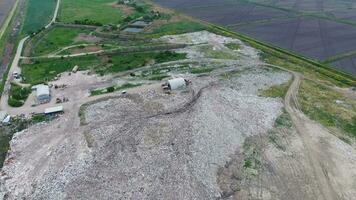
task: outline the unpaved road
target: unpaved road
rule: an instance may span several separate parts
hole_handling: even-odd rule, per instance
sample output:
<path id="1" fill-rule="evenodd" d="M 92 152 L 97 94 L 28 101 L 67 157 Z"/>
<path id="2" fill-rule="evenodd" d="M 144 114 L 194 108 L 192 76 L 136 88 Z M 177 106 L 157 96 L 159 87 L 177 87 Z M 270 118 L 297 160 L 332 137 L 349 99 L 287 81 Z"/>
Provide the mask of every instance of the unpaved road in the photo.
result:
<path id="1" fill-rule="evenodd" d="M 311 139 L 317 135 L 329 137 L 332 135 L 328 130 L 317 123 L 307 118 L 302 112 L 299 105 L 297 97 L 300 84 L 302 80 L 301 75 L 297 73 L 293 73 L 294 79 L 285 97 L 285 107 L 287 111 L 290 115 L 296 130 L 302 141 L 306 151 L 306 155 L 309 163 L 311 167 L 314 177 L 318 185 L 318 188 L 322 196 L 323 197 L 319 199 L 331 200 L 335 200 L 340 199 L 343 195 L 343 189 L 347 188 L 346 184 L 347 180 L 338 180 L 337 176 L 336 174 L 345 172 L 339 171 L 340 170 L 339 166 L 343 165 L 342 163 L 338 163 L 334 166 L 328 163 L 328 162 L 325 158 L 329 156 L 323 151 L 327 149 L 327 145 L 324 147 L 320 147 L 320 141 L 316 141 Z M 335 173 L 334 177 L 330 176 Z M 352 171 L 350 173 L 350 174 L 352 178 Z M 331 157 L 328 159 L 332 160 Z"/>

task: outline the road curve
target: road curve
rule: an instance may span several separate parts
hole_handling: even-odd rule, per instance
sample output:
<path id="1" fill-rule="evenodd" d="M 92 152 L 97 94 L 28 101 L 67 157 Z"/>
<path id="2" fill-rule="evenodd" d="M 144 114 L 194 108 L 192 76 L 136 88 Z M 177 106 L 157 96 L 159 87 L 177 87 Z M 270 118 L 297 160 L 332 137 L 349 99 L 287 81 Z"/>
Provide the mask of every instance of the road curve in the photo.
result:
<path id="1" fill-rule="evenodd" d="M 304 146 L 306 150 L 306 155 L 309 162 L 315 179 L 321 195 L 321 198 L 327 200 L 336 200 L 340 199 L 337 192 L 335 190 L 326 174 L 327 170 L 323 164 L 323 162 L 317 152 L 316 145 L 312 143 L 311 138 L 315 130 L 308 127 L 318 127 L 317 131 L 326 131 L 325 135 L 330 133 L 320 126 L 320 125 L 307 118 L 302 112 L 299 105 L 297 97 L 301 80 L 302 79 L 300 74 L 292 71 L 293 77 L 293 81 L 288 90 L 284 101 L 285 107 L 287 111 L 291 117 L 293 124 L 294 124 L 298 134 L 302 140 Z"/>

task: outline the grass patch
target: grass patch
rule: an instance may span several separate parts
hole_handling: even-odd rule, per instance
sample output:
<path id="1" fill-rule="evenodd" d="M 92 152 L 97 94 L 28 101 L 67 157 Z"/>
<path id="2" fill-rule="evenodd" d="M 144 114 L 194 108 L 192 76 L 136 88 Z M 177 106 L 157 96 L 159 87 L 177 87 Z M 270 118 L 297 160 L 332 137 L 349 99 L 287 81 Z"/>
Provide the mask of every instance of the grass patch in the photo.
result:
<path id="1" fill-rule="evenodd" d="M 59 50 L 60 48 L 76 44 L 81 44 L 88 43 L 83 41 L 79 42 L 74 41 L 74 40 L 80 33 L 84 33 L 88 34 L 90 31 L 86 29 L 71 28 L 61 27 L 56 27 L 51 30 L 42 38 L 40 38 L 38 45 L 36 45 L 33 51 L 34 56 L 35 55 L 40 55 L 53 52 L 54 51 Z"/>
<path id="2" fill-rule="evenodd" d="M 291 82 L 290 81 L 279 85 L 276 85 L 264 90 L 259 91 L 259 95 L 264 97 L 279 98 L 284 98 L 288 90 L 289 86 Z"/>
<path id="3" fill-rule="evenodd" d="M 220 59 L 230 59 L 235 60 L 239 57 L 238 56 L 233 54 L 230 50 L 218 50 L 214 49 L 214 47 L 210 45 L 204 45 L 199 47 L 200 52 L 204 53 L 205 56 L 209 58 Z"/>
<path id="4" fill-rule="evenodd" d="M 200 67 L 196 68 L 192 68 L 190 71 L 190 73 L 195 74 L 209 73 L 213 71 L 214 69 L 215 68 L 205 67 Z"/>
<path id="5" fill-rule="evenodd" d="M 286 137 L 285 134 L 286 133 L 291 133 L 293 125 L 293 124 L 292 120 L 290 116 L 286 111 L 284 108 L 283 111 L 281 115 L 277 118 L 274 124 L 273 129 L 268 131 L 268 138 L 271 143 L 277 148 L 283 151 L 285 151 L 287 147 L 287 144 L 286 144 L 284 139 L 280 138 L 282 137 Z"/>
<path id="6" fill-rule="evenodd" d="M 187 58 L 185 53 L 178 53 L 167 51 L 163 51 L 165 52 L 152 52 L 138 53 L 126 54 L 125 56 L 119 55 L 110 56 L 109 59 L 109 64 L 107 67 L 101 68 L 96 70 L 96 72 L 102 74 L 111 73 L 115 73 L 129 70 L 144 66 L 148 63 L 153 62 L 160 63 L 178 60 Z"/>
<path id="7" fill-rule="evenodd" d="M 160 81 L 171 76 L 167 75 L 168 74 L 157 74 L 159 75 L 154 75 L 148 78 L 148 80 L 155 81 Z"/>
<path id="8" fill-rule="evenodd" d="M 53 59 L 38 59 L 32 60 L 32 64 L 24 64 L 21 66 L 22 70 L 22 74 L 24 78 L 24 82 L 33 85 L 50 81 L 59 74 L 68 71 L 72 70 L 75 65 L 79 65 L 81 71 L 82 70 L 88 69 L 97 65 L 101 63 L 100 59 L 95 56 L 86 56 L 82 57 L 65 58 Z"/>
<path id="9" fill-rule="evenodd" d="M 256 138 L 251 137 L 247 137 L 249 138 L 246 138 L 243 144 L 243 148 L 244 162 L 243 166 L 249 175 L 253 175 L 254 176 L 258 175 L 260 168 L 261 170 L 262 164 L 261 149 Z"/>
<path id="10" fill-rule="evenodd" d="M 292 128 L 293 124 L 292 120 L 290 116 L 286 111 L 287 110 L 283 109 L 283 113 L 276 119 L 274 126 L 276 128 Z"/>
<path id="11" fill-rule="evenodd" d="M 207 27 L 199 23 L 187 20 L 183 20 L 181 21 L 168 23 L 161 26 L 153 30 L 152 34 L 150 35 L 153 37 L 160 37 L 166 35 L 173 35 L 186 33 L 200 31 L 205 30 Z"/>
<path id="12" fill-rule="evenodd" d="M 21 32 L 26 34 L 40 31 L 43 27 L 49 23 L 53 16 L 55 7 L 56 5 L 56 1 L 54 0 L 28 0 L 27 4 L 27 8 L 25 14 L 25 19 L 24 24 Z"/>
<path id="13" fill-rule="evenodd" d="M 302 111 L 309 117 L 314 120 L 320 123 L 326 127 L 332 128 L 336 128 L 347 134 L 347 135 L 352 137 L 356 137 L 356 102 L 343 96 L 343 95 L 329 88 L 319 84 L 313 82 L 308 80 L 304 80 L 301 85 L 299 93 L 298 99 L 300 103 Z"/>
<path id="14" fill-rule="evenodd" d="M 68 71 L 72 70 L 75 65 L 79 65 L 79 70 L 91 70 L 102 75 L 110 73 L 116 73 L 141 67 L 148 63 L 153 62 L 159 63 L 183 59 L 186 58 L 186 54 L 167 51 L 163 51 L 159 52 L 150 52 L 136 53 L 118 54 L 102 55 L 100 56 L 90 55 L 78 57 L 72 57 L 49 59 L 33 59 L 31 64 L 22 64 L 22 74 L 24 77 L 24 82 L 33 85 L 50 81 L 59 74 Z"/>
<path id="15" fill-rule="evenodd" d="M 236 43 L 229 43 L 224 45 L 226 46 L 226 47 L 232 50 L 239 50 L 241 47 L 241 45 Z"/>
<path id="16" fill-rule="evenodd" d="M 8 104 L 13 107 L 19 107 L 23 106 L 23 105 L 27 99 L 30 93 L 31 93 L 31 89 L 26 87 L 22 87 L 15 84 L 11 84 L 10 92 L 9 95 Z"/>
<path id="17" fill-rule="evenodd" d="M 136 87 L 143 85 L 141 84 L 136 84 L 126 83 L 120 86 L 111 86 L 104 89 L 94 90 L 90 92 L 91 94 L 91 96 L 102 95 L 102 94 L 113 93 L 113 92 L 122 90 Z"/>

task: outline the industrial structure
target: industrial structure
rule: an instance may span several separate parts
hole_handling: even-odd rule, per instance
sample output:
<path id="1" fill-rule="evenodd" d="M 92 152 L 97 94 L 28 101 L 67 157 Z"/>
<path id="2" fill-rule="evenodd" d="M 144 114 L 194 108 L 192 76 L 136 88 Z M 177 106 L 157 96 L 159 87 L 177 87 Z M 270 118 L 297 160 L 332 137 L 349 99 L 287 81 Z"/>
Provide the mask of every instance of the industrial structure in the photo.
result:
<path id="1" fill-rule="evenodd" d="M 176 78 L 168 80 L 166 85 L 167 85 L 170 90 L 176 90 L 183 89 L 188 85 L 189 81 L 185 80 L 187 79 L 181 78 Z"/>
<path id="2" fill-rule="evenodd" d="M 42 104 L 50 102 L 51 97 L 50 93 L 50 89 L 48 85 L 46 85 L 40 84 L 42 85 L 37 85 L 32 88 L 34 90 L 36 90 L 36 100 L 38 104 Z"/>

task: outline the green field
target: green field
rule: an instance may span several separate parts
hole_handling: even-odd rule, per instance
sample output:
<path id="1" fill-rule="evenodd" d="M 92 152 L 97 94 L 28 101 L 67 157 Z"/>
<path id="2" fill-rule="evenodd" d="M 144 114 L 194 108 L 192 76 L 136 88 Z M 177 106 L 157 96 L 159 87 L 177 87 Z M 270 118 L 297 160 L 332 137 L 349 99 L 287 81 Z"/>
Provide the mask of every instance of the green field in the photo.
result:
<path id="1" fill-rule="evenodd" d="M 171 35 L 180 34 L 205 30 L 207 27 L 200 23 L 195 22 L 188 20 L 183 20 L 181 21 L 164 24 L 161 26 L 153 30 L 151 34 L 151 37 L 160 37 L 166 35 Z"/>
<path id="2" fill-rule="evenodd" d="M 83 44 L 88 42 L 82 41 L 75 41 L 75 39 L 80 33 L 84 33 L 86 34 L 90 32 L 90 31 L 86 29 L 70 28 L 60 27 L 56 27 L 48 32 L 44 37 L 39 39 L 40 40 L 33 50 L 33 55 L 41 55 L 45 54 L 50 53 L 64 47 L 76 44 Z"/>
<path id="3" fill-rule="evenodd" d="M 60 21 L 66 23 L 73 23 L 76 21 L 83 21 L 88 20 L 94 23 L 107 24 L 111 23 L 116 24 L 120 23 L 124 18 L 124 16 L 120 9 L 113 7 L 111 4 L 118 2 L 114 0 L 62 0 L 61 3 L 59 18 Z"/>
<path id="4" fill-rule="evenodd" d="M 56 4 L 56 0 L 28 0 L 27 4 L 28 6 L 25 14 L 26 14 L 24 23 L 22 31 L 22 33 L 26 34 L 28 33 L 37 32 L 46 25 L 48 24 L 53 16 L 54 11 Z"/>
<path id="5" fill-rule="evenodd" d="M 175 60 L 184 59 L 186 58 L 186 54 L 177 53 L 173 53 L 168 51 L 164 51 L 160 52 L 153 52 L 135 53 L 125 54 L 125 57 L 121 54 L 115 54 L 99 56 L 95 56 L 93 55 L 69 58 L 47 59 L 36 59 L 31 61 L 31 64 L 24 64 L 21 66 L 22 70 L 22 74 L 24 77 L 24 82 L 33 85 L 49 81 L 53 79 L 56 75 L 64 72 L 72 70 L 75 65 L 79 66 L 80 70 L 85 70 L 89 69 L 96 73 L 103 75 L 105 74 L 114 73 L 120 72 L 144 66 L 146 63 L 151 62 L 161 63 Z"/>
<path id="6" fill-rule="evenodd" d="M 100 60 L 94 56 L 86 56 L 84 57 L 71 58 L 55 59 L 42 59 L 34 60 L 32 64 L 28 64 L 22 65 L 22 74 L 24 77 L 24 82 L 34 85 L 51 80 L 58 74 L 66 71 L 70 71 L 76 64 L 82 69 L 86 69 L 99 64 Z"/>

